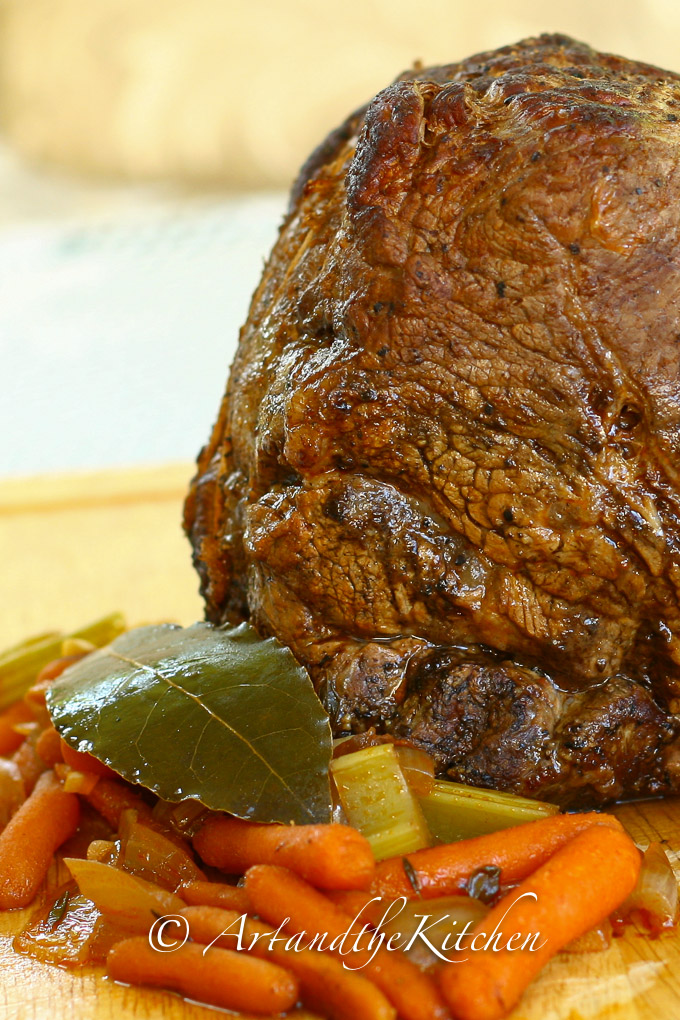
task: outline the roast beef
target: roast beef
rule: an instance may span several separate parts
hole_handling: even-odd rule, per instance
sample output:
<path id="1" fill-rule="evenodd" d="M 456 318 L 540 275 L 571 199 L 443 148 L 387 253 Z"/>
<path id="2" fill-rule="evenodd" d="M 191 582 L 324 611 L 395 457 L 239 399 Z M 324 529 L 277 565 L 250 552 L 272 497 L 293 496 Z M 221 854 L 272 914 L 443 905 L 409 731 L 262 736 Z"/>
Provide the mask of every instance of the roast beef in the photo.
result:
<path id="1" fill-rule="evenodd" d="M 210 621 L 249 620 L 290 647 L 310 673 L 338 735 L 375 728 L 415 742 L 434 755 L 441 773 L 462 781 L 580 805 L 680 789 L 680 75 L 590 49 L 564 36 L 546 35 L 454 64 L 406 73 L 332 133 L 304 165 L 241 336 L 223 404 L 186 504 L 186 521 Z"/>

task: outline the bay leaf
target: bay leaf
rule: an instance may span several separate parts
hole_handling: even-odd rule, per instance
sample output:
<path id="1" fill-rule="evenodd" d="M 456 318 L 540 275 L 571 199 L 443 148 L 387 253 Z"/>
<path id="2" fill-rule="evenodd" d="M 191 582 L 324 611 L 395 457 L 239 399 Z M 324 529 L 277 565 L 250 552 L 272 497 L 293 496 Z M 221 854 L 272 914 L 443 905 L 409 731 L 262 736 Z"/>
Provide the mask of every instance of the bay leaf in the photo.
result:
<path id="1" fill-rule="evenodd" d="M 47 705 L 54 725 L 70 746 L 90 753 L 132 782 L 141 784 L 170 802 L 194 797 L 208 807 L 256 821 L 308 824 L 332 820 L 328 770 L 333 746 L 328 718 L 303 667 L 273 638 L 263 639 L 247 624 L 225 629 L 198 622 L 187 629 L 168 624 L 131 630 L 66 670 L 47 693 Z"/>

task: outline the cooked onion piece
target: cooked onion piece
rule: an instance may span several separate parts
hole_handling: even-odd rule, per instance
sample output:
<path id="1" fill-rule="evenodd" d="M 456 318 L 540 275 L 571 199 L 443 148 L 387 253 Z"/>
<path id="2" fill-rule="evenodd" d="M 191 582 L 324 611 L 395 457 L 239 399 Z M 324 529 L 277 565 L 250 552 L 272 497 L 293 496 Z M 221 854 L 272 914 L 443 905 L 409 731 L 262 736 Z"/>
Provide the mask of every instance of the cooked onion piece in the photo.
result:
<path id="1" fill-rule="evenodd" d="M 652 842 L 644 853 L 642 866 L 636 887 L 617 912 L 621 917 L 625 918 L 635 912 L 639 912 L 646 926 L 655 931 L 673 926 L 678 918 L 679 895 L 677 878 L 662 845 L 658 842 Z"/>

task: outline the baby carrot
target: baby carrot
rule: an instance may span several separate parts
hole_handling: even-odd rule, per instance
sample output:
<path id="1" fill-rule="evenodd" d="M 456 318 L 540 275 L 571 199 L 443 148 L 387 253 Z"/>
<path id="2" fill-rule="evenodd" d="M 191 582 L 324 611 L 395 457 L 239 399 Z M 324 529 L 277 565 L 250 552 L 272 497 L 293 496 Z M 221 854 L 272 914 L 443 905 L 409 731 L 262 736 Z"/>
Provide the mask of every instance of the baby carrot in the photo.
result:
<path id="1" fill-rule="evenodd" d="M 17 765 L 21 774 L 27 795 L 32 792 L 40 775 L 46 771 L 47 765 L 37 751 L 35 738 L 32 736 L 25 739 L 12 757 L 13 762 Z"/>
<path id="2" fill-rule="evenodd" d="M 45 725 L 49 725 L 50 721 L 46 706 L 46 693 L 56 679 L 67 668 L 75 662 L 82 658 L 85 653 L 78 653 L 53 660 L 49 663 L 38 673 L 35 683 L 25 692 L 23 700 L 32 710 L 35 717 Z"/>
<path id="3" fill-rule="evenodd" d="M 258 824 L 234 818 L 217 817 L 209 819 L 194 837 L 194 848 L 205 862 L 233 874 L 241 874 L 251 866 L 259 864 L 277 864 L 295 872 L 315 886 L 326 889 L 354 889 L 368 887 L 375 870 L 375 863 L 369 842 L 355 829 L 341 824 L 288 826 L 277 824 Z"/>
<path id="4" fill-rule="evenodd" d="M 56 764 L 63 761 L 61 750 L 61 738 L 54 726 L 47 726 L 40 735 L 36 743 L 36 750 L 38 754 L 47 766 L 51 767 Z"/>
<path id="5" fill-rule="evenodd" d="M 26 792 L 21 774 L 14 762 L 0 757 L 0 829 L 4 828 L 10 819 L 26 798 Z"/>
<path id="6" fill-rule="evenodd" d="M 272 927 L 249 917 L 243 920 L 238 912 L 198 906 L 187 908 L 180 913 L 188 920 L 191 939 L 202 944 L 213 944 L 227 948 L 236 948 L 240 934 L 242 947 L 263 959 L 270 959 L 293 973 L 299 981 L 301 1002 L 331 1020 L 394 1020 L 396 1014 L 394 1009 L 375 985 L 358 973 L 346 969 L 333 956 L 307 949 L 285 949 L 282 942 L 271 942 Z"/>
<path id="7" fill-rule="evenodd" d="M 534 871 L 575 835 L 594 825 L 602 825 L 622 831 L 621 823 L 613 815 L 591 813 L 556 815 L 473 838 L 420 850 L 406 855 L 415 877 L 415 884 L 410 881 L 404 868 L 404 858 L 391 858 L 378 863 L 370 894 L 395 899 L 400 896 L 429 898 L 453 894 L 463 890 L 470 875 L 482 866 L 492 865 L 501 868 L 501 884 L 517 883 Z"/>
<path id="8" fill-rule="evenodd" d="M 249 899 L 245 889 L 227 884 L 208 881 L 196 880 L 183 883 L 175 891 L 187 904 L 232 910 L 244 913 L 251 909 Z"/>
<path id="9" fill-rule="evenodd" d="M 373 896 L 371 892 L 366 890 L 327 890 L 324 894 L 339 908 L 353 917 L 357 917 L 361 913 L 361 920 L 372 920 L 374 912 L 372 908 L 377 907 L 381 918 L 384 912 L 380 902 L 372 902 Z"/>
<path id="10" fill-rule="evenodd" d="M 46 681 L 52 681 L 58 677 L 70 666 L 85 656 L 86 652 L 80 652 L 75 654 L 66 656 L 62 656 L 53 660 L 48 663 L 41 669 L 36 678 L 36 686 L 41 685 Z"/>
<path id="11" fill-rule="evenodd" d="M 31 721 L 35 718 L 30 708 L 22 701 L 17 701 L 0 713 L 0 756 L 6 756 L 11 754 L 22 744 L 25 734 L 17 733 L 14 727 L 19 724 Z"/>
<path id="12" fill-rule="evenodd" d="M 64 762 L 77 772 L 85 772 L 105 778 L 114 779 L 118 779 L 118 774 L 108 766 L 89 753 L 76 751 L 61 738 L 61 754 Z"/>
<path id="13" fill-rule="evenodd" d="M 121 781 L 114 779 L 100 778 L 96 785 L 86 798 L 91 805 L 101 814 L 114 830 L 118 829 L 122 813 L 128 809 L 134 809 L 137 813 L 138 820 L 143 822 L 151 818 L 151 810 L 145 802 L 135 792 L 131 790 Z"/>
<path id="14" fill-rule="evenodd" d="M 441 988 L 457 1020 L 501 1020 L 517 1003 L 526 987 L 549 959 L 570 941 L 592 928 L 618 906 L 635 887 L 642 857 L 633 842 L 624 832 L 599 824 L 581 832 L 559 850 L 533 874 L 503 898 L 474 930 L 467 957 L 444 967 L 440 975 Z"/>
<path id="15" fill-rule="evenodd" d="M 370 945 L 370 936 L 364 934 L 364 946 L 360 945 L 361 925 L 353 925 L 353 918 L 338 908 L 326 897 L 298 876 L 284 868 L 271 866 L 255 866 L 246 873 L 246 890 L 259 917 L 275 925 L 283 924 L 291 934 L 304 933 L 306 946 L 316 936 L 315 950 L 320 945 L 353 969 L 358 969 L 379 988 L 396 1009 L 402 1020 L 448 1020 L 449 1013 L 434 983 L 400 952 L 389 950 L 375 941 Z"/>
<path id="16" fill-rule="evenodd" d="M 107 973 L 115 980 L 133 984 L 155 985 L 176 991 L 189 998 L 226 1009 L 250 1011 L 269 1015 L 283 1012 L 293 1007 L 298 998 L 298 983 L 294 977 L 277 965 L 245 954 L 213 947 L 204 952 L 204 946 L 190 942 L 171 952 L 162 952 L 152 947 L 146 935 L 120 941 L 112 947 L 107 956 Z"/>
<path id="17" fill-rule="evenodd" d="M 26 905 L 30 903 L 46 874 L 54 852 L 76 829 L 79 818 L 79 805 L 77 795 L 65 793 L 52 771 L 43 774 L 38 781 L 33 792 L 12 817 L 0 835 L 0 909 L 9 909 Z"/>

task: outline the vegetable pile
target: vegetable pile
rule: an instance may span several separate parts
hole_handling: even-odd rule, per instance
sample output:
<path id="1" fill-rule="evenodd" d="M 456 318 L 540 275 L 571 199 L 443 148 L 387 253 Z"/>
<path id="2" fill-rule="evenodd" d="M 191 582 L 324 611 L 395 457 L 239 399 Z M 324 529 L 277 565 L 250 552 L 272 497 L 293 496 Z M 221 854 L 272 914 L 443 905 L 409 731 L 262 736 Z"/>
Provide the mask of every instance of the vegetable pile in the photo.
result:
<path id="1" fill-rule="evenodd" d="M 666 855 L 657 843 L 642 855 L 615 817 L 598 813 L 560 815 L 554 806 L 434 779 L 434 763 L 422 751 L 371 732 L 332 743 L 327 721 L 306 674 L 287 651 L 244 626 L 235 629 L 154 627 L 124 633 L 120 617 L 111 617 L 63 643 L 51 635 L 0 656 L 0 698 L 11 676 L 13 699 L 0 714 L 0 909 L 34 908 L 13 946 L 18 953 L 64 966 L 104 964 L 111 979 L 161 987 L 214 1006 L 273 1017 L 302 1005 L 329 1020 L 390 1020 L 492 1020 L 506 1016 L 543 965 L 560 950 L 583 951 L 608 945 L 610 914 L 618 921 L 637 910 L 655 932 L 676 922 L 679 889 Z"/>

